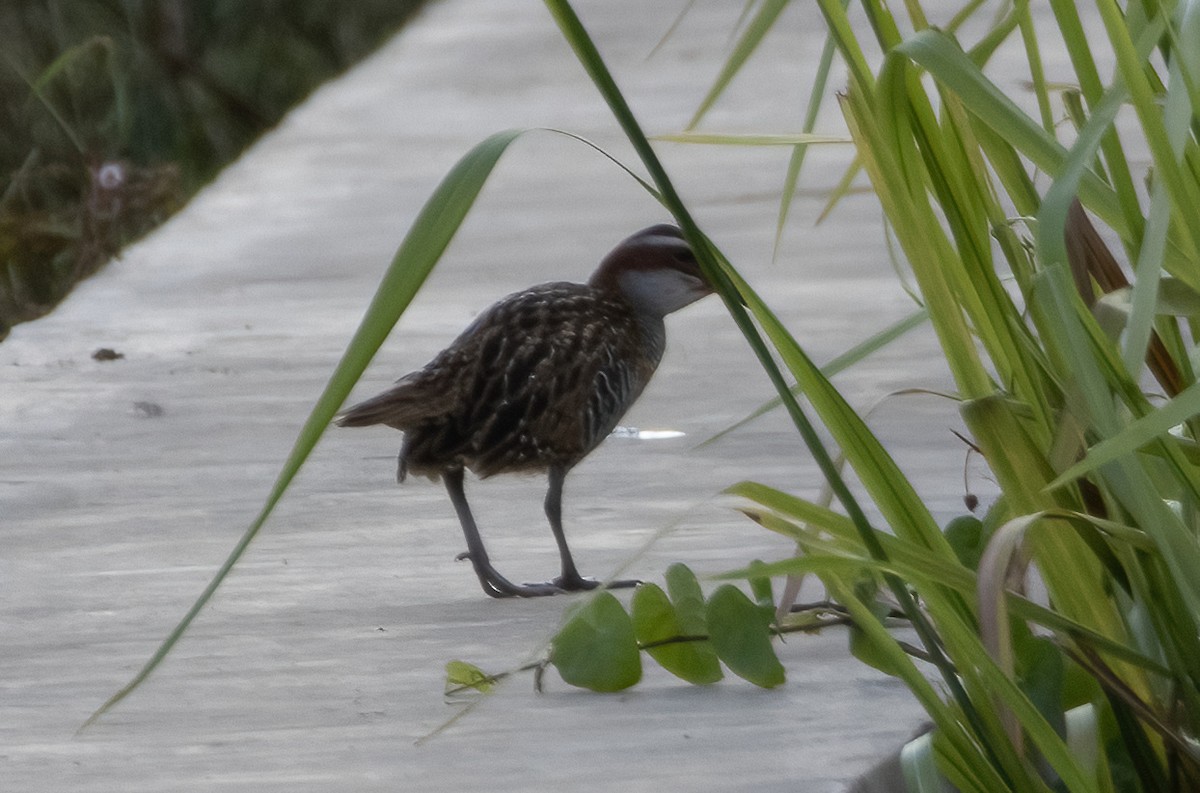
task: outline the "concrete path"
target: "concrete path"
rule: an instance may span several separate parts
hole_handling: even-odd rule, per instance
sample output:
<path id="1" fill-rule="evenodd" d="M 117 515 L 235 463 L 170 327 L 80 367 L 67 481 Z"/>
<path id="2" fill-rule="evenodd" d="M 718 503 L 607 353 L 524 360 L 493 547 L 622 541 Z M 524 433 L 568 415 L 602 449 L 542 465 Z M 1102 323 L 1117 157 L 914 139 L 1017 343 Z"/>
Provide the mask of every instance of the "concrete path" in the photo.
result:
<path id="1" fill-rule="evenodd" d="M 844 631 L 790 639 L 780 650 L 790 682 L 767 692 L 733 678 L 709 688 L 691 688 L 648 664 L 645 682 L 621 696 L 573 691 L 551 673 L 541 696 L 523 674 L 438 735 L 417 744 L 461 711 L 442 699 L 443 664 L 458 657 L 501 672 L 539 653 L 570 599 L 496 602 L 483 597 L 467 564 L 453 562 L 463 540 L 440 486 L 392 481 L 398 436 L 385 430 L 331 432 L 233 576 L 150 683 L 79 738 L 73 732 L 97 705 L 132 676 L 194 600 L 255 513 L 413 215 L 455 160 L 488 134 L 509 127 L 559 127 L 588 136 L 632 164 L 628 146 L 538 2 L 437 2 L 376 56 L 316 94 L 170 222 L 78 289 L 52 317 L 16 328 L 0 354 L 0 791 L 401 790 L 837 791 L 915 729 L 921 714 L 903 687 L 849 658 Z M 654 580 L 675 560 L 706 574 L 789 553 L 788 544 L 750 524 L 714 494 L 746 477 L 815 497 L 816 470 L 782 416 L 770 416 L 713 446 L 692 448 L 772 396 L 768 383 L 716 299 L 671 317 L 668 357 L 626 424 L 686 432 L 676 440 L 611 439 L 567 481 L 567 527 L 583 571 L 605 576 L 667 526 L 676 528 L 631 562 L 631 574 Z M 814 148 L 779 261 L 769 260 L 787 150 L 659 146 L 702 224 L 822 361 L 911 311 L 890 267 L 873 197 L 854 195 L 820 227 L 813 223 L 850 156 L 848 147 Z M 604 251 L 625 235 L 666 216 L 626 175 L 580 144 L 550 133 L 533 133 L 512 149 L 446 257 L 357 392 L 366 396 L 428 359 L 493 299 L 533 282 L 585 278 Z M 581 10 L 648 131 L 668 133 L 683 127 L 723 60 L 741 3 L 698 3 L 671 39 L 649 56 L 681 4 L 591 0 Z M 794 3 L 765 51 L 708 119 L 708 130 L 797 130 L 823 31 L 815 10 Z M 915 397 L 888 401 L 873 421 L 942 518 L 961 512 L 963 454 L 952 404 Z M 500 479 L 472 486 L 473 501 L 498 566 L 516 580 L 546 578 L 557 558 L 540 513 L 541 480 Z M 919 334 L 839 378 L 849 397 L 864 408 L 899 387 L 947 385 L 930 339 Z M 125 356 L 109 363 L 90 357 L 101 346 Z M 821 129 L 842 129 L 832 105 Z"/>

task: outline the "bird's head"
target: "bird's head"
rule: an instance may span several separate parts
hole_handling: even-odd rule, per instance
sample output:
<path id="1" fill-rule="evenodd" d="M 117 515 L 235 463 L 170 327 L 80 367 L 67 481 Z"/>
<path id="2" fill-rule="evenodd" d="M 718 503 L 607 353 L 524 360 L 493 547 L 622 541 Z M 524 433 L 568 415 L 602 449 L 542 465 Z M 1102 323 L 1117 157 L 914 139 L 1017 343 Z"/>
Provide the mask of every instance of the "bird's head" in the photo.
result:
<path id="1" fill-rule="evenodd" d="M 588 282 L 592 287 L 619 293 L 632 303 L 640 312 L 662 317 L 714 292 L 701 270 L 694 255 L 677 226 L 660 224 L 642 230 L 622 241 L 605 257 Z"/>

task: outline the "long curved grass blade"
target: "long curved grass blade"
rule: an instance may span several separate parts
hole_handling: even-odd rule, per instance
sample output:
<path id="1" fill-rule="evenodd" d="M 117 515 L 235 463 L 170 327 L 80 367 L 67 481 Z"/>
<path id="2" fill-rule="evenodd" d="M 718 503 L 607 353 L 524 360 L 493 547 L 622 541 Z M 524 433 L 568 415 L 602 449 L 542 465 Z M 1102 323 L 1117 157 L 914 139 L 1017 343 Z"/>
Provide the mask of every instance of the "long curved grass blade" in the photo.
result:
<path id="1" fill-rule="evenodd" d="M 565 130 L 554 128 L 541 128 L 545 131 L 563 135 L 586 145 L 607 159 L 627 174 L 660 203 L 666 205 L 661 194 L 651 183 L 609 152 L 594 142 L 578 134 Z"/>
<path id="2" fill-rule="evenodd" d="M 111 37 L 104 35 L 96 35 L 74 46 L 68 48 L 40 72 L 37 78 L 30 85 L 31 90 L 40 96 L 42 89 L 68 69 L 72 68 L 83 57 L 94 51 L 104 52 L 106 56 L 111 57 L 114 47 Z"/>
<path id="3" fill-rule="evenodd" d="M 822 373 L 826 378 L 831 378 L 928 321 L 928 312 L 924 309 L 920 309 L 850 348 L 820 368 Z M 760 417 L 774 410 L 782 405 L 782 398 L 776 397 L 757 408 L 747 416 L 699 443 L 696 448 L 705 447 L 744 427 Z M 796 394 L 800 394 L 800 387 L 795 387 L 791 390 Z"/>
<path id="4" fill-rule="evenodd" d="M 999 527 L 987 545 L 978 565 L 978 595 L 980 635 L 982 643 L 1002 672 L 1011 678 L 1015 676 L 1013 643 L 1009 627 L 1007 591 L 1011 572 L 1020 572 L 1023 581 L 1024 570 L 1012 571 L 1026 532 L 1034 525 L 1045 517 L 1044 513 L 1016 517 Z M 1020 752 L 1023 745 L 1023 734 L 1014 714 L 1002 702 L 996 701 L 1000 717 L 1010 741 Z"/>
<path id="5" fill-rule="evenodd" d="M 450 242 L 499 159 L 523 130 L 510 130 L 492 135 L 466 154 L 445 177 L 419 213 L 388 268 L 361 323 L 302 429 L 263 507 L 194 604 L 133 679 L 102 704 L 81 726 L 83 730 L 135 690 L 161 664 L 237 563 L 264 524 L 357 381 Z"/>

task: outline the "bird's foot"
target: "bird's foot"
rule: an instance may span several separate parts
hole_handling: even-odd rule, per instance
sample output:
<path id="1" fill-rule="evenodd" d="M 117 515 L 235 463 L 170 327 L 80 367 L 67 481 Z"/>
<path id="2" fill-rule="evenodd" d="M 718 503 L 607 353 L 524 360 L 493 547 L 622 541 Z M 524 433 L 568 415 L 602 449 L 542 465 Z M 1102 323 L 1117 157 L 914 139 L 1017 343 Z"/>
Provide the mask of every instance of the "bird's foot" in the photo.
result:
<path id="1" fill-rule="evenodd" d="M 486 594 L 494 598 L 511 598 L 515 597 L 528 598 L 549 596 L 563 594 L 565 590 L 550 582 L 514 584 L 501 576 L 492 578 L 480 577 L 480 582 Z"/>
<path id="2" fill-rule="evenodd" d="M 564 593 L 564 589 L 551 582 L 515 584 L 503 576 L 487 562 L 477 563 L 468 550 L 456 556 L 456 561 L 471 560 L 481 585 L 487 595 L 494 598 L 505 598 L 520 597 L 525 598 L 549 596 Z"/>
<path id="3" fill-rule="evenodd" d="M 643 582 L 633 579 L 624 579 L 602 582 L 590 577 L 586 577 L 576 574 L 572 576 L 561 575 L 548 583 L 566 592 L 589 591 L 598 588 L 611 589 L 636 587 Z"/>

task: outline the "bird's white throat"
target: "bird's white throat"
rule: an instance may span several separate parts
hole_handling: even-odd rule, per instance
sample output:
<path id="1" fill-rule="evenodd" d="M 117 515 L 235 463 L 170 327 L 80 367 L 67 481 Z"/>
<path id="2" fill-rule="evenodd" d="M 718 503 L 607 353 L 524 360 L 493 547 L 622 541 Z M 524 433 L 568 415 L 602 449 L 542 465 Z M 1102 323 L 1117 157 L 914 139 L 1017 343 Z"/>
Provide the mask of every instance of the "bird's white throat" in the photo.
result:
<path id="1" fill-rule="evenodd" d="M 709 293 L 707 286 L 701 279 L 676 270 L 663 268 L 651 270 L 631 270 L 621 273 L 617 280 L 622 293 L 642 312 L 653 315 L 664 316 L 688 305 Z"/>

